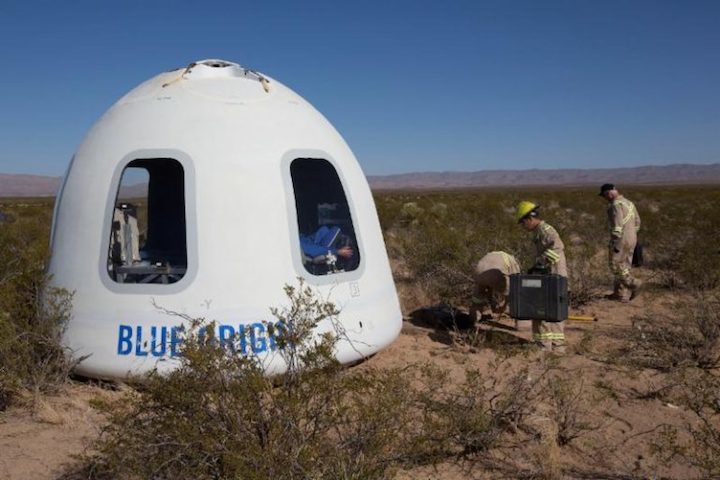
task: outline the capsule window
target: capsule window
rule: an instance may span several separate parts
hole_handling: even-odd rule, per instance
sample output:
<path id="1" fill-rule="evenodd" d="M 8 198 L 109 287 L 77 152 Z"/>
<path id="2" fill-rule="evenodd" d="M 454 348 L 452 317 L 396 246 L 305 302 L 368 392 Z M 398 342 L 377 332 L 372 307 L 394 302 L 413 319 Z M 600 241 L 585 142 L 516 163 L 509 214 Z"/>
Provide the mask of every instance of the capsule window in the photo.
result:
<path id="1" fill-rule="evenodd" d="M 110 276 L 116 283 L 151 284 L 169 284 L 177 282 L 185 275 L 187 268 L 187 253 L 184 172 L 182 165 L 176 160 L 167 158 L 133 160 L 123 170 L 111 217 L 111 226 L 107 267 Z"/>
<path id="2" fill-rule="evenodd" d="M 331 163 L 323 159 L 299 158 L 291 162 L 290 169 L 297 214 L 297 221 L 299 236 L 298 245 L 305 270 L 314 275 L 326 275 L 352 271 L 357 269 L 360 263 L 360 253 L 348 202 L 339 176 Z"/>

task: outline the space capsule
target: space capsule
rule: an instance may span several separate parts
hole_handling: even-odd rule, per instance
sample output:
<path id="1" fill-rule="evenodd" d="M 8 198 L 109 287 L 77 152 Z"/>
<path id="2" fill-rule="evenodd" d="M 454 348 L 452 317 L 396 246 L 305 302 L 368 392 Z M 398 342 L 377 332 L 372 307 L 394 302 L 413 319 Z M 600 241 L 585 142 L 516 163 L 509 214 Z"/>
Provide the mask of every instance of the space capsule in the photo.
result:
<path id="1" fill-rule="evenodd" d="M 358 361 L 389 345 L 400 332 L 402 318 L 373 199 L 363 171 L 343 138 L 317 110 L 286 86 L 260 73 L 223 60 L 206 60 L 150 78 L 117 101 L 91 128 L 72 159 L 57 198 L 51 236 L 51 284 L 73 292 L 72 312 L 63 341 L 78 359 L 77 373 L 95 378 L 121 378 L 175 367 L 186 319 L 203 318 L 215 323 L 219 338 L 244 337 L 240 354 L 264 356 L 268 373 L 279 373 L 285 369 L 272 335 L 270 307 L 282 307 L 288 300 L 282 289 L 300 277 L 341 310 L 337 320 L 346 334 L 337 345 L 336 356 L 343 364 Z M 318 326 L 318 334 L 333 328 L 325 321 Z"/>

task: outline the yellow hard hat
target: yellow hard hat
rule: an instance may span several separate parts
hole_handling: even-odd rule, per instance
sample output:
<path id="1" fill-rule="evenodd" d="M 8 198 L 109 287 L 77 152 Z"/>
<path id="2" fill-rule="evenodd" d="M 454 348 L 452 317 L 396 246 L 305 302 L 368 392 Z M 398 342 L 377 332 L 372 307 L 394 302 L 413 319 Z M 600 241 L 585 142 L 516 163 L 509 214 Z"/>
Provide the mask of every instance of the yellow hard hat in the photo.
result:
<path id="1" fill-rule="evenodd" d="M 517 222 L 519 222 L 526 216 L 538 208 L 540 206 L 530 201 L 523 201 L 518 204 L 515 216 Z"/>

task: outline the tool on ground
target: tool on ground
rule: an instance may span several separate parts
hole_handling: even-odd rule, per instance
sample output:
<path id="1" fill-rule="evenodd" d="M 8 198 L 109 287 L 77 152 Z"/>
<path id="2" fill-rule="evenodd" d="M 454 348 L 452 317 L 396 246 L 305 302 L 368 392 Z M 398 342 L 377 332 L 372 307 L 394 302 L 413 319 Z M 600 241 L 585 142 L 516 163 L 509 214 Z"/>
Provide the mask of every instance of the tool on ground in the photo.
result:
<path id="1" fill-rule="evenodd" d="M 569 315 L 571 316 L 567 316 L 568 320 L 579 321 L 598 321 L 597 317 L 585 316 L 581 316 Z"/>

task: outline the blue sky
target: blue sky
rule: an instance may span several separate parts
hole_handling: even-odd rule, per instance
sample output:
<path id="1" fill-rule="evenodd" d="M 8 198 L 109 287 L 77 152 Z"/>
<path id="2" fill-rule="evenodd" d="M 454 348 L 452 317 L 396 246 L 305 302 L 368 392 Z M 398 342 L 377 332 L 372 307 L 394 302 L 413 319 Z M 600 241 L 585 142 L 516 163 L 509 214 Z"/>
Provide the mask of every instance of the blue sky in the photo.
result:
<path id="1" fill-rule="evenodd" d="M 326 115 L 348 142 L 368 175 L 421 171 L 548 168 L 587 168 L 720 162 L 720 1 L 560 0 L 428 1 L 193 1 L 66 1 L 0 0 L 0 173 L 61 175 L 86 131 L 120 96 L 154 74 L 204 58 L 222 58 L 255 68 L 290 86 Z"/>

